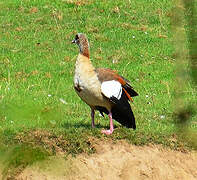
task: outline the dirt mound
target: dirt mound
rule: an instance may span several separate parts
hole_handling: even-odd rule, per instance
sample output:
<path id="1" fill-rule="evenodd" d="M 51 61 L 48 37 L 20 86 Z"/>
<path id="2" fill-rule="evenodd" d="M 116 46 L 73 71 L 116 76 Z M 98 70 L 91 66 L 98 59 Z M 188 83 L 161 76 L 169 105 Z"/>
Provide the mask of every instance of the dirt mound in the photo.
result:
<path id="1" fill-rule="evenodd" d="M 159 179 L 168 180 L 175 179 L 188 180 L 197 179 L 197 152 L 180 152 L 162 148 L 161 146 L 136 146 L 128 144 L 124 142 L 120 142 L 116 144 L 109 142 L 98 142 L 96 146 L 97 153 L 89 156 L 85 154 L 81 154 L 75 158 L 71 158 L 71 157 L 66 160 L 61 157 L 54 157 L 44 162 L 35 163 L 34 165 L 25 169 L 16 179 L 19 180 L 63 180 L 67 179 L 72 180 L 107 180 L 111 179 L 118 180 L 130 180 Z"/>
<path id="2" fill-rule="evenodd" d="M 98 153 L 90 157 L 85 157 L 81 156 L 77 158 L 79 162 L 76 163 L 77 169 L 76 177 L 72 179 L 84 179 L 89 180 L 94 179 L 98 179 L 109 180 L 107 179 L 121 180 L 158 179 L 182 179 L 197 179 L 197 154 L 193 153 L 185 153 L 164 149 L 159 146 L 147 146 L 141 147 L 137 146 L 129 145 L 125 143 L 120 143 L 115 145 L 108 144 L 104 144 L 99 147 Z"/>

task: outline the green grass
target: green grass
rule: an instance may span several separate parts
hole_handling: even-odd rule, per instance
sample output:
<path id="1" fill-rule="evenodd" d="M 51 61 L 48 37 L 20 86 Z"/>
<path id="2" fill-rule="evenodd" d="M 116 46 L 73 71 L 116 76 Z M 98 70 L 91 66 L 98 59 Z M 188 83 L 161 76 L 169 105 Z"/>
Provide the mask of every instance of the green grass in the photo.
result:
<path id="1" fill-rule="evenodd" d="M 1 145 L 3 153 L 7 147 L 24 144 L 38 146 L 50 153 L 54 153 L 55 142 L 59 142 L 61 151 L 73 154 L 84 152 L 90 153 L 94 151 L 90 137 L 99 138 L 109 138 L 114 140 L 125 139 L 134 144 L 141 145 L 150 143 L 163 144 L 176 149 L 185 148 L 190 144 L 177 137 L 177 127 L 174 121 L 173 114 L 176 104 L 174 97 L 175 79 L 175 59 L 173 43 L 173 33 L 170 25 L 173 5 L 171 1 L 165 0 L 154 0 L 126 1 L 87 0 L 83 1 L 67 0 L 26 0 L 22 1 L 16 0 L 7 0 L 6 2 L 0 1 L 0 119 Z M 96 129 L 91 129 L 90 109 L 82 102 L 73 90 L 73 77 L 75 61 L 79 50 L 71 42 L 77 32 L 85 32 L 90 41 L 91 59 L 95 67 L 107 67 L 118 70 L 120 74 L 130 80 L 133 87 L 139 94 L 131 105 L 136 118 L 137 130 L 135 131 L 121 127 L 116 123 L 117 128 L 111 137 L 106 137 L 100 133 L 102 128 L 107 128 L 109 123 L 108 118 L 102 118 L 96 114 Z M 186 84 L 182 97 L 190 104 L 195 103 L 197 96 L 190 79 Z M 40 144 L 35 135 L 30 136 L 32 132 L 36 132 L 37 130 L 50 133 L 49 138 L 54 144 L 51 145 L 44 141 Z M 189 130 L 196 132 L 195 112 L 188 125 Z M 187 70 L 190 67 L 186 63 Z M 42 133 L 41 137 L 46 137 Z"/>

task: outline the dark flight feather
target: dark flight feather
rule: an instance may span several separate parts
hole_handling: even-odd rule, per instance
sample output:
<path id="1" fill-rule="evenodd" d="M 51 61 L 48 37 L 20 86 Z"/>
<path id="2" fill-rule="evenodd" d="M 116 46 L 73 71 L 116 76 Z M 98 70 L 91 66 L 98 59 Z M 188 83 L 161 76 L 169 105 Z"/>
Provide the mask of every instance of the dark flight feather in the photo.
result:
<path id="1" fill-rule="evenodd" d="M 118 100 L 117 98 L 113 97 L 110 98 L 110 101 L 113 102 L 114 105 L 111 110 L 112 114 L 112 118 L 118 122 L 122 125 L 128 127 L 126 128 L 131 128 L 136 129 L 135 118 L 129 103 L 125 92 L 123 90 L 121 98 Z M 98 106 L 94 107 L 103 115 L 103 113 L 108 114 L 109 114 L 108 110 L 106 108 Z"/>
<path id="2" fill-rule="evenodd" d="M 131 97 L 138 96 L 138 93 L 129 85 L 131 84 L 125 83 L 127 84 L 123 85 L 123 87 Z"/>

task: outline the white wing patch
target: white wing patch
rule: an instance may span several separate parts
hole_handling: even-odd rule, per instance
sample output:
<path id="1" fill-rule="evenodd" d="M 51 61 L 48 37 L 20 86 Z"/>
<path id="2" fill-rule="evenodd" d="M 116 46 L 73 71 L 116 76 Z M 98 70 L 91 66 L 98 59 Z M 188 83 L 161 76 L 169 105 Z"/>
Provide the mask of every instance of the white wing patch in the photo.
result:
<path id="1" fill-rule="evenodd" d="M 111 98 L 113 96 L 117 98 L 119 100 L 121 98 L 122 92 L 122 88 L 121 84 L 117 81 L 113 80 L 109 81 L 104 81 L 101 85 L 101 91 L 106 97 Z"/>

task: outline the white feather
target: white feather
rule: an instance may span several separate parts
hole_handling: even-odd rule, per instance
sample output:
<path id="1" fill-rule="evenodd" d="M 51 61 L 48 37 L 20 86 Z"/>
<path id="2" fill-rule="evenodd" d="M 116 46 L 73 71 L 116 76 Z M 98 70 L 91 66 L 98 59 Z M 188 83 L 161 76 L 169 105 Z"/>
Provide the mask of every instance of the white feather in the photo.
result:
<path id="1" fill-rule="evenodd" d="M 101 91 L 106 97 L 111 98 L 113 96 L 117 98 L 119 100 L 121 98 L 122 92 L 122 88 L 121 84 L 117 81 L 113 80 L 109 81 L 104 81 L 101 85 Z"/>

